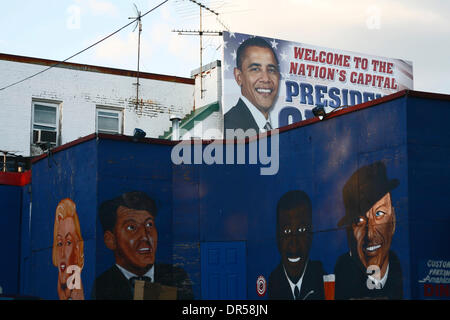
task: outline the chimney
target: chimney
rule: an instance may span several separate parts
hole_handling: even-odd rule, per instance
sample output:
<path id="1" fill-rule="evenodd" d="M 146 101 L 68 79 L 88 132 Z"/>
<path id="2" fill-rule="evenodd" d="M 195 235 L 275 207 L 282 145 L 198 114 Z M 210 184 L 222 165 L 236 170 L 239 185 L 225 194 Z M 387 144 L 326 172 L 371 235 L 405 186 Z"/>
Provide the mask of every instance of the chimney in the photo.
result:
<path id="1" fill-rule="evenodd" d="M 169 116 L 172 123 L 172 141 L 176 141 L 180 140 L 180 122 L 181 118 L 176 115 Z"/>

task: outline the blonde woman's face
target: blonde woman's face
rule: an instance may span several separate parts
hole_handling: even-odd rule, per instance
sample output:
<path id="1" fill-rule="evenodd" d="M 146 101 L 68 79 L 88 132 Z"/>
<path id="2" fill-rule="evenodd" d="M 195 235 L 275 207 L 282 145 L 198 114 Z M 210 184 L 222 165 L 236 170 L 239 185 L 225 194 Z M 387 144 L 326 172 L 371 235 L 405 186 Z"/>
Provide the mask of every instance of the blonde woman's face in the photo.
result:
<path id="1" fill-rule="evenodd" d="M 59 278 L 61 283 L 66 283 L 67 279 L 70 275 L 66 270 L 71 265 L 78 265 L 80 257 L 79 258 L 78 242 L 79 240 L 76 234 L 76 230 L 73 218 L 72 217 L 68 217 L 62 220 L 59 220 L 59 223 L 57 227 L 56 242 L 56 261 L 59 273 Z"/>

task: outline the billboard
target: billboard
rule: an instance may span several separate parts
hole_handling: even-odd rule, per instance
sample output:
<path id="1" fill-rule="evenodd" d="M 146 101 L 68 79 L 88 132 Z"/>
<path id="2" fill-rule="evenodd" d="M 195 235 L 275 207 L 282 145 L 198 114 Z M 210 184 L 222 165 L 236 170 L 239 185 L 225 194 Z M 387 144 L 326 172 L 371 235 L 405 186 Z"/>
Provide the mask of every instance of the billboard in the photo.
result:
<path id="1" fill-rule="evenodd" d="M 257 132 L 280 127 L 313 117 L 312 110 L 315 106 L 324 107 L 328 111 L 369 101 L 406 89 L 413 89 L 413 71 L 412 62 L 408 61 L 316 46 L 302 43 L 238 33 L 223 32 L 224 46 L 223 69 L 223 95 L 224 129 L 253 129 Z M 268 121 L 270 126 L 266 127 Z"/>

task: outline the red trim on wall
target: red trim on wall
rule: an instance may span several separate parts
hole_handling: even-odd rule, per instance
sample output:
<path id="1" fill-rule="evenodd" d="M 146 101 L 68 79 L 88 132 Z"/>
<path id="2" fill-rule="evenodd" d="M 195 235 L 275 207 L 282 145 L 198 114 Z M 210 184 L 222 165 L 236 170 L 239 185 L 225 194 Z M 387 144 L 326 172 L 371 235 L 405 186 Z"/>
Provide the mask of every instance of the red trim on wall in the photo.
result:
<path id="1" fill-rule="evenodd" d="M 51 150 L 52 154 L 58 153 L 59 152 L 70 148 L 77 145 L 94 139 L 98 137 L 100 139 L 121 141 L 132 142 L 144 143 L 151 144 L 172 145 L 176 145 L 179 141 L 174 141 L 162 139 L 148 138 L 143 138 L 137 139 L 131 136 L 119 135 L 115 134 L 94 133 L 78 139 L 57 147 Z M 49 154 L 45 153 L 44 154 L 34 157 L 31 161 L 32 164 L 34 164 L 41 160 L 46 158 Z"/>
<path id="2" fill-rule="evenodd" d="M 450 101 L 450 95 L 446 94 L 434 93 L 429 92 L 417 91 L 408 90 L 407 93 L 408 96 L 412 96 L 413 97 L 429 99 L 438 100 Z"/>
<path id="3" fill-rule="evenodd" d="M 391 101 L 404 96 L 407 94 L 407 89 L 399 92 L 377 99 L 364 103 L 342 109 L 343 110 L 336 111 L 331 114 L 329 114 L 322 120 L 316 117 L 297 122 L 290 125 L 278 128 L 278 133 L 280 134 L 287 131 L 302 127 L 326 120 L 349 113 L 356 111 L 374 106 L 389 101 Z M 269 131 L 269 132 L 254 136 L 249 138 L 245 138 L 245 144 L 246 143 L 257 140 L 259 137 L 262 138 L 273 135 L 275 131 Z M 225 143 L 233 143 L 233 140 L 225 140 Z M 236 143 L 243 143 L 244 141 L 241 140 Z"/>
<path id="4" fill-rule="evenodd" d="M 349 113 L 374 106 L 383 103 L 397 99 L 406 95 L 406 90 L 404 90 L 399 92 L 389 95 L 370 101 L 360 104 L 353 106 L 347 107 L 343 109 L 339 110 L 325 116 L 326 117 L 322 120 L 316 117 L 286 126 L 279 129 L 280 133 L 304 126 L 314 123 L 327 120 L 333 118 Z"/>
<path id="5" fill-rule="evenodd" d="M 137 139 L 132 136 L 121 135 L 113 134 L 109 134 L 99 133 L 98 135 L 99 139 L 114 140 L 119 141 L 136 142 L 150 144 L 172 145 L 175 145 L 179 142 L 165 139 L 149 138 L 141 138 Z"/>
<path id="6" fill-rule="evenodd" d="M 70 142 L 63 145 L 57 147 L 51 150 L 52 154 L 65 150 L 74 146 L 90 140 L 95 139 L 97 135 L 94 133 L 89 135 Z M 47 153 L 42 154 L 42 155 L 34 157 L 31 161 L 32 165 L 33 164 L 47 157 Z"/>
<path id="7" fill-rule="evenodd" d="M 403 97 L 407 96 L 430 99 L 450 101 L 450 95 L 432 93 L 408 90 L 405 90 L 377 99 L 357 105 L 349 107 L 339 110 L 327 115 L 322 121 L 316 117 L 298 122 L 278 129 L 279 134 L 291 130 L 302 127 L 357 111 L 391 101 Z M 110 134 L 94 133 L 84 137 L 65 144 L 53 149 L 51 153 L 56 153 L 72 147 L 79 144 L 96 138 L 110 140 L 163 145 L 173 146 L 181 142 L 193 144 L 196 140 L 185 140 L 175 141 L 163 139 L 149 138 L 141 138 L 137 139 L 132 136 L 118 135 Z M 225 144 L 236 143 L 248 143 L 255 140 L 273 135 L 275 131 L 271 131 L 251 137 L 248 137 L 243 140 L 228 140 L 224 139 L 208 140 L 201 140 L 201 144 L 207 145 L 213 143 Z M 32 161 L 33 164 L 47 157 L 47 153 L 36 157 Z"/>
<path id="8" fill-rule="evenodd" d="M 30 183 L 31 181 L 31 170 L 20 173 L 16 172 L 0 172 L 0 185 L 22 186 L 24 186 Z"/>
<path id="9" fill-rule="evenodd" d="M 360 104 L 342 109 L 329 114 L 322 120 L 316 117 L 308 119 L 286 126 L 278 128 L 279 135 L 284 132 L 316 123 L 340 116 L 346 114 L 368 108 L 397 99 L 403 97 L 408 96 L 422 98 L 439 100 L 450 101 L 450 95 L 433 93 L 409 90 L 403 90 L 398 92 L 370 101 Z M 254 137 L 245 138 L 245 141 L 241 140 L 236 140 L 236 143 L 246 143 L 257 140 L 259 137 L 263 138 L 267 136 L 271 136 L 275 132 L 270 131 L 259 135 L 252 136 Z M 232 140 L 224 140 L 224 144 L 233 143 L 235 142 Z M 212 141 L 203 140 L 203 144 L 208 144 L 212 142 Z M 218 142 L 221 140 L 216 140 L 214 141 Z"/>

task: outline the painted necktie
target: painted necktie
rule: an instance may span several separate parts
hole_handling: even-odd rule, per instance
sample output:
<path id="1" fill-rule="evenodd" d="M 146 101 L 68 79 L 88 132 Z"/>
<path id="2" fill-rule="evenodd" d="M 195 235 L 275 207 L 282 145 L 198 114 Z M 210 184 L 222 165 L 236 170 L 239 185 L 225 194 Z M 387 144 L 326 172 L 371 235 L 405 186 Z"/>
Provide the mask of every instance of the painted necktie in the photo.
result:
<path id="1" fill-rule="evenodd" d="M 131 277 L 129 280 L 132 287 L 134 288 L 135 282 L 137 280 L 142 280 L 147 282 L 151 282 L 152 279 L 151 278 L 146 276 L 142 276 L 138 277 L 137 276 L 135 277 Z"/>
<path id="2" fill-rule="evenodd" d="M 294 293 L 295 300 L 299 300 L 300 296 L 300 292 L 298 286 L 295 286 Z"/>

